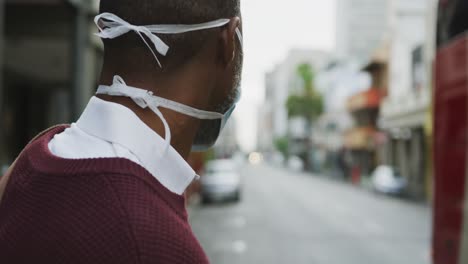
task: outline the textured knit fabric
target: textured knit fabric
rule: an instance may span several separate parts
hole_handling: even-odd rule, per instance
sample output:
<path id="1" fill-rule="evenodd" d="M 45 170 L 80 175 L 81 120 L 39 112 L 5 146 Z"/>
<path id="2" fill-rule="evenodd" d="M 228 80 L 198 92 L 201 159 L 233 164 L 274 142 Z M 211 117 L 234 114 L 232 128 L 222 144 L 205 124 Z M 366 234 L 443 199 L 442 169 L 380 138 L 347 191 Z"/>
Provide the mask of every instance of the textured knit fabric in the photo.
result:
<path id="1" fill-rule="evenodd" d="M 194 179 L 198 178 L 195 171 L 181 155 L 171 145 L 167 146 L 166 141 L 157 133 L 149 127 L 130 109 L 122 105 L 113 102 L 109 102 L 96 97 L 92 97 L 78 121 L 62 133 L 56 135 L 49 143 L 49 148 L 54 155 L 68 159 L 111 158 L 125 158 L 131 160 L 140 165 L 155 177 L 164 187 L 177 194 L 182 195 Z"/>
<path id="2" fill-rule="evenodd" d="M 59 158 L 51 154 L 48 148 L 48 143 L 54 135 L 63 131 L 67 127 L 59 127 L 52 130 L 29 145 L 18 160 L 7 185 L 0 208 L 0 263 L 12 264 L 21 263 L 71 263 L 153 263 L 170 264 L 193 263 L 208 263 L 207 258 L 189 226 L 183 196 L 176 195 L 165 188 L 149 173 L 140 166 L 126 159 L 116 158 L 87 159 L 73 160 Z"/>

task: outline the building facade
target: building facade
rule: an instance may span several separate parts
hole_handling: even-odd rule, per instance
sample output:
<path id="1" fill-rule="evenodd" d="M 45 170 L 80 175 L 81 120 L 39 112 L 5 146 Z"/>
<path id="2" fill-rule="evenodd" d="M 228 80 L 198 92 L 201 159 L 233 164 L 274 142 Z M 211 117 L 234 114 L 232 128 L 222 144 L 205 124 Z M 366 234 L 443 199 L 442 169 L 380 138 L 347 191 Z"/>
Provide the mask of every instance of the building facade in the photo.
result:
<path id="1" fill-rule="evenodd" d="M 337 0 L 337 56 L 341 59 L 357 61 L 359 63 L 366 63 L 370 58 L 373 52 L 381 43 L 385 36 L 386 31 L 388 27 L 388 20 L 389 0 Z"/>
<path id="2" fill-rule="evenodd" d="M 215 158 L 219 158 L 222 159 L 227 158 L 231 158 L 235 153 L 239 151 L 239 146 L 237 138 L 236 128 L 237 120 L 234 118 L 230 118 L 223 129 L 213 149 Z"/>
<path id="3" fill-rule="evenodd" d="M 92 19 L 97 12 L 97 1 L 47 0 L 38 1 L 16 0 L 0 1 L 5 14 L 0 17 L 2 26 L 0 51 L 3 55 L 0 59 L 1 70 L 0 87 L 0 163 L 3 168 L 11 163 L 28 141 L 39 132 L 53 124 L 69 122 L 77 118 L 96 88 L 97 79 L 102 56 L 102 47 L 98 38 L 93 38 L 92 33 L 96 32 Z"/>
<path id="4" fill-rule="evenodd" d="M 388 67 L 385 59 L 379 57 L 375 57 L 363 70 L 371 76 L 371 84 L 368 89 L 355 94 L 348 99 L 347 104 L 348 110 L 354 121 L 354 126 L 344 134 L 345 147 L 347 159 L 346 164 L 349 170 L 348 175 L 350 175 L 354 183 L 367 183 L 372 172 L 380 162 L 379 149 L 383 143 L 384 137 L 377 126 L 378 119 L 381 103 L 387 92 L 388 72 Z"/>
<path id="5" fill-rule="evenodd" d="M 352 127 L 352 121 L 351 117 L 347 112 L 341 111 L 328 111 L 321 116 L 314 125 L 312 132 L 310 135 L 310 139 L 313 145 L 313 150 L 312 161 L 314 165 L 313 167 L 319 172 L 332 177 L 341 178 L 345 178 L 347 175 L 347 168 L 344 159 L 344 151 L 343 153 L 344 141 L 343 134 Z"/>
<path id="6" fill-rule="evenodd" d="M 257 147 L 259 151 L 264 152 L 270 152 L 274 151 L 274 135 L 273 128 L 274 108 L 273 96 L 275 81 L 275 71 L 266 73 L 265 78 L 265 100 L 262 105 L 259 109 L 258 117 L 257 142 Z"/>
<path id="7" fill-rule="evenodd" d="M 391 29 L 392 35 L 391 39 L 389 91 L 382 105 L 379 124 L 380 128 L 386 131 L 388 141 L 385 146 L 385 158 L 384 163 L 391 165 L 399 170 L 403 176 L 407 177 L 409 183 L 408 192 L 413 198 L 424 198 L 430 196 L 431 168 L 430 148 L 432 131 L 430 121 L 430 116 L 432 87 L 431 76 L 435 47 L 435 21 L 436 1 L 430 0 L 416 0 L 412 1 L 398 0 L 393 0 L 391 7 Z"/>

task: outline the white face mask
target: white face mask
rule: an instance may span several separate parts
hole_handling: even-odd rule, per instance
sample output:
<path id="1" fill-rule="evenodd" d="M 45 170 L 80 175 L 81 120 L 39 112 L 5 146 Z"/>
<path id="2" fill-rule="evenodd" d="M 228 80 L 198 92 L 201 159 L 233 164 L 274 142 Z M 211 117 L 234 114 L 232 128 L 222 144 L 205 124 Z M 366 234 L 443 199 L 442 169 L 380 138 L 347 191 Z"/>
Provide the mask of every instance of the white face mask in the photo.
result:
<path id="1" fill-rule="evenodd" d="M 210 133 L 203 141 L 192 147 L 193 150 L 200 151 L 206 150 L 214 144 L 225 124 L 235 108 L 235 104 L 224 114 L 200 110 L 163 98 L 156 96 L 151 92 L 146 90 L 128 86 L 120 76 L 115 76 L 112 86 L 100 85 L 96 94 L 104 94 L 114 96 L 123 96 L 131 98 L 136 104 L 142 108 L 150 108 L 162 121 L 165 128 L 165 134 L 166 148 L 169 147 L 171 140 L 171 133 L 168 123 L 159 109 L 159 107 L 165 108 L 199 119 L 212 121 L 215 133 Z M 131 31 L 136 32 L 151 51 L 160 68 L 162 66 L 153 49 L 148 43 L 142 34 L 149 38 L 154 45 L 155 50 L 164 57 L 170 48 L 155 34 L 177 34 L 220 27 L 229 23 L 230 19 L 222 19 L 205 23 L 193 25 L 158 25 L 138 26 L 132 25 L 115 15 L 108 13 L 104 13 L 97 16 L 94 20 L 100 31 L 96 35 L 102 38 L 109 39 L 116 38 Z M 239 29 L 235 30 L 242 48 L 242 36 Z M 100 28 L 100 21 L 104 28 Z"/>
<path id="2" fill-rule="evenodd" d="M 177 24 L 173 25 L 169 24 L 163 25 L 152 25 L 140 26 L 132 25 L 114 14 L 108 13 L 103 13 L 95 17 L 94 21 L 100 31 L 96 35 L 104 39 L 113 39 L 132 31 L 137 33 L 152 53 L 159 66 L 162 67 L 162 66 L 155 52 L 143 35 L 150 39 L 153 44 L 156 51 L 163 56 L 165 56 L 169 50 L 169 46 L 162 41 L 156 34 L 178 34 L 221 27 L 229 23 L 230 19 L 221 19 L 205 23 L 189 25 Z M 242 35 L 239 29 L 237 27 L 236 33 L 239 40 L 242 49 L 243 42 Z M 101 27 L 99 22 L 105 27 Z"/>

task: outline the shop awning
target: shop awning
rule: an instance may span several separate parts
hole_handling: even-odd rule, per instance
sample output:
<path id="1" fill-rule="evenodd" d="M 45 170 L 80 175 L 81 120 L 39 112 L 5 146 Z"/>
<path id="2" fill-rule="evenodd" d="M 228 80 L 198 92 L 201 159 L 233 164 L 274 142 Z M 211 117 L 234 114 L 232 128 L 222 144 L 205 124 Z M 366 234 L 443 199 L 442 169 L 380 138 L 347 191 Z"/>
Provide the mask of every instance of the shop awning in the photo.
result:
<path id="1" fill-rule="evenodd" d="M 350 112 L 352 112 L 363 109 L 378 108 L 380 105 L 382 98 L 382 96 L 380 90 L 375 88 L 372 88 L 368 90 L 354 95 L 348 99 L 347 103 L 347 107 Z"/>

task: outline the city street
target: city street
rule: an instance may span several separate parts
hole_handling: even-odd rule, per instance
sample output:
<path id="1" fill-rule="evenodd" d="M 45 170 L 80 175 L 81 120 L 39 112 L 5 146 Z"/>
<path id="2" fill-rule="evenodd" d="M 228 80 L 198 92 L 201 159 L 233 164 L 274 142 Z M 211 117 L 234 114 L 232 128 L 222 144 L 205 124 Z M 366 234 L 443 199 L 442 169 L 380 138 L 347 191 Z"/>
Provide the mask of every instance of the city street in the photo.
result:
<path id="1" fill-rule="evenodd" d="M 400 199 L 377 195 L 369 191 L 340 182 L 308 174 L 292 172 L 285 169 L 260 165 L 256 166 L 245 166 L 242 170 L 244 181 L 244 191 L 241 203 L 237 204 L 228 203 L 203 206 L 197 203 L 189 207 L 190 218 L 194 231 L 214 264 L 248 263 L 309 264 L 421 264 L 430 263 L 431 214 L 429 206 L 414 203 Z"/>

